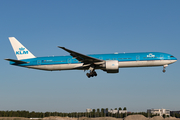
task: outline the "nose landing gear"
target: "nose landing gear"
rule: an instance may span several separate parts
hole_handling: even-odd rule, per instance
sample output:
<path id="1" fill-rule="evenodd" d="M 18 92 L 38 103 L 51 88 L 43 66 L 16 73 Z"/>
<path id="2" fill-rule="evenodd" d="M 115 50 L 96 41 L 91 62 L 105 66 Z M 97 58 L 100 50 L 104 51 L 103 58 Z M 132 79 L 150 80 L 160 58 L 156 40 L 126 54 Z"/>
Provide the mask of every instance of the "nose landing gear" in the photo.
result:
<path id="1" fill-rule="evenodd" d="M 163 65 L 163 73 L 167 72 L 166 71 L 165 68 L 169 65 Z"/>

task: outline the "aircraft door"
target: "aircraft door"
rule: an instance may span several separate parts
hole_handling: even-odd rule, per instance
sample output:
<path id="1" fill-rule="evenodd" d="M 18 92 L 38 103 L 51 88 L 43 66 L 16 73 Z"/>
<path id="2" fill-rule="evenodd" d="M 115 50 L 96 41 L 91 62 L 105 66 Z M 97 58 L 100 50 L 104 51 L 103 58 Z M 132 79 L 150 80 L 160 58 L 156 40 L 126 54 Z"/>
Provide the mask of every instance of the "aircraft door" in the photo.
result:
<path id="1" fill-rule="evenodd" d="M 162 53 L 160 56 L 161 61 L 162 60 L 164 60 L 164 55 Z"/>
<path id="2" fill-rule="evenodd" d="M 71 62 L 71 59 L 69 57 L 67 60 L 68 64 L 72 63 Z"/>
<path id="3" fill-rule="evenodd" d="M 136 57 L 136 61 L 139 61 L 140 60 L 140 56 L 138 54 Z"/>
<path id="4" fill-rule="evenodd" d="M 102 56 L 101 58 L 100 56 L 99 59 L 103 60 Z"/>
<path id="5" fill-rule="evenodd" d="M 40 65 L 41 64 L 41 60 L 37 60 L 37 65 Z"/>

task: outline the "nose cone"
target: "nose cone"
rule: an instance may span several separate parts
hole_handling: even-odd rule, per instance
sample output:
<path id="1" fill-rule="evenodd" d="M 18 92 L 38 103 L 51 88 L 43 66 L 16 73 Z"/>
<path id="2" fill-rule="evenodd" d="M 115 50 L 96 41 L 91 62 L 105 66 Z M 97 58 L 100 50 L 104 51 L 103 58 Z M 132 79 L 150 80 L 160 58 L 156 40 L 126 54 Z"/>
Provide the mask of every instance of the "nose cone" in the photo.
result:
<path id="1" fill-rule="evenodd" d="M 175 58 L 175 63 L 177 60 L 177 58 Z"/>
<path id="2" fill-rule="evenodd" d="M 173 56 L 171 56 L 171 60 L 173 64 L 174 63 L 177 61 L 177 58 Z"/>
<path id="3" fill-rule="evenodd" d="M 177 62 L 177 58 L 173 56 L 172 59 L 172 60 L 176 60 Z"/>
<path id="4" fill-rule="evenodd" d="M 176 62 L 177 60 L 177 58 L 175 57 Z"/>
<path id="5" fill-rule="evenodd" d="M 178 60 L 172 60 L 171 59 L 172 63 L 174 63 Z"/>

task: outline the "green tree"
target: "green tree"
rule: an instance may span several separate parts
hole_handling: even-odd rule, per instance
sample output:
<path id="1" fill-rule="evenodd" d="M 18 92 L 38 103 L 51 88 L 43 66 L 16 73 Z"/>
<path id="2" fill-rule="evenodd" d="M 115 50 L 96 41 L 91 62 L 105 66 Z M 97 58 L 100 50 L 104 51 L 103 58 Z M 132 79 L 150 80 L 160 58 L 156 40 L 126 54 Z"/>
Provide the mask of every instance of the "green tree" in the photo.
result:
<path id="1" fill-rule="evenodd" d="M 101 117 L 105 116 L 104 115 L 104 108 L 101 108 Z"/>
<path id="2" fill-rule="evenodd" d="M 178 118 L 180 118 L 180 114 L 176 113 L 175 112 L 175 117 Z"/>
<path id="3" fill-rule="evenodd" d="M 45 117 L 49 117 L 50 113 L 51 112 L 45 112 Z"/>
<path id="4" fill-rule="evenodd" d="M 100 114 L 100 109 L 98 107 L 97 112 L 97 117 L 100 117 L 99 112 Z"/>
<path id="5" fill-rule="evenodd" d="M 92 117 L 96 117 L 95 112 L 96 114 L 96 110 L 94 108 L 92 111 Z"/>
<path id="6" fill-rule="evenodd" d="M 108 108 L 106 108 L 106 116 L 109 116 Z"/>
<path id="7" fill-rule="evenodd" d="M 124 106 L 123 110 L 127 110 L 126 106 L 125 108 Z"/>

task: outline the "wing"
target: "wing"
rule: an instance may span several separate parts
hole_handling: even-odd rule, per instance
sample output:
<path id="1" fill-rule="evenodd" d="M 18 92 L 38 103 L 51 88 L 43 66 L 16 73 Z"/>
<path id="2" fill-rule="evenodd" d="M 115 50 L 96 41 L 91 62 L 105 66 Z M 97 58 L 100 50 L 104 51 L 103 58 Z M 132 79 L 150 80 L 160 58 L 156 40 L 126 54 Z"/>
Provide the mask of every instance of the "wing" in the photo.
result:
<path id="1" fill-rule="evenodd" d="M 77 59 L 78 61 L 83 63 L 86 64 L 100 64 L 104 63 L 104 60 L 99 59 L 85 55 L 71 50 L 67 49 L 68 48 L 57 46 L 60 48 L 70 53 L 70 55 Z"/>

